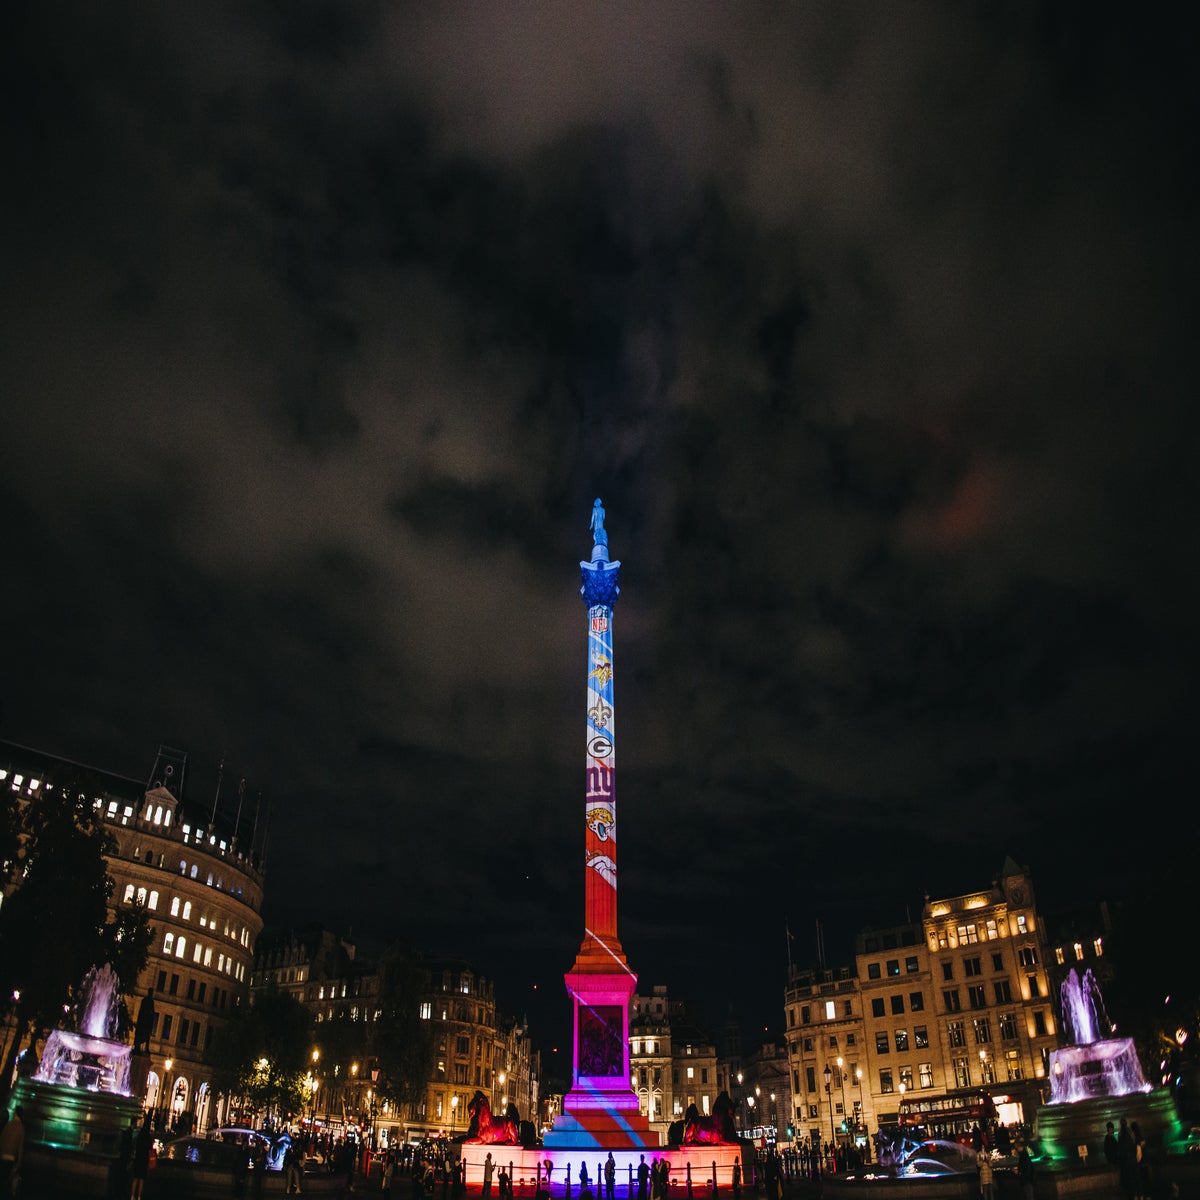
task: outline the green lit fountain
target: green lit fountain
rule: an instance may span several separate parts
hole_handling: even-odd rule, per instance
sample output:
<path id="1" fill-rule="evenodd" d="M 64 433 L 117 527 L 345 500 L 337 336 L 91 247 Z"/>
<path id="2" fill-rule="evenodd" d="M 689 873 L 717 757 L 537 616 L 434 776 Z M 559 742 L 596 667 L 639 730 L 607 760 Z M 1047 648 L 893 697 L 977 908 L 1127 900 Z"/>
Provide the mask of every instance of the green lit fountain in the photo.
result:
<path id="1" fill-rule="evenodd" d="M 17 1080 L 13 1098 L 23 1108 L 26 1137 L 27 1175 L 44 1179 L 105 1177 L 111 1160 L 116 1156 L 122 1131 L 143 1112 L 141 1099 L 131 1095 L 132 1045 L 115 1038 L 120 1001 L 119 980 L 108 964 L 90 971 L 82 984 L 77 1029 L 52 1031 L 48 1037 L 36 1073 Z"/>

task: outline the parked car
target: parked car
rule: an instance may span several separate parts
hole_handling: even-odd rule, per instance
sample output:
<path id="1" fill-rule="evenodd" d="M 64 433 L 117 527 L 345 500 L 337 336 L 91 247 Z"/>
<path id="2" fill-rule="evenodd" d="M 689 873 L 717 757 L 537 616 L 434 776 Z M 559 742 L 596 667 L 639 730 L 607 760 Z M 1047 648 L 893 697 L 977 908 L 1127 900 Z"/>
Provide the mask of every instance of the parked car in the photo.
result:
<path id="1" fill-rule="evenodd" d="M 276 1135 L 269 1135 L 263 1132 L 239 1127 L 223 1127 L 208 1131 L 208 1140 L 223 1143 L 227 1145 L 245 1147 L 252 1163 L 261 1145 L 265 1145 L 267 1152 L 267 1165 L 269 1171 L 282 1171 L 284 1157 L 291 1144 L 290 1135 L 286 1132 Z"/>

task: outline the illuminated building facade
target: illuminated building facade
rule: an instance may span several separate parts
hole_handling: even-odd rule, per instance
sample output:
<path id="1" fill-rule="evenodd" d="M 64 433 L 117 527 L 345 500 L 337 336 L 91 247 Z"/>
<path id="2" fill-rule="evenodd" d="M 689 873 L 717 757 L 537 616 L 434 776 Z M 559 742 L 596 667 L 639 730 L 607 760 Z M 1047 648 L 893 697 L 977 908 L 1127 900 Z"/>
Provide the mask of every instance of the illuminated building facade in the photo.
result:
<path id="1" fill-rule="evenodd" d="M 1028 874 L 1008 858 L 998 879 L 980 891 L 925 902 L 920 922 L 861 933 L 857 939 L 855 968 L 794 971 L 785 994 L 788 1049 L 792 1072 L 797 1136 L 838 1141 L 897 1123 L 903 1099 L 988 1092 L 1005 1124 L 1029 1117 L 1040 1099 L 1050 1051 L 1058 1044 L 1044 929 Z"/>
<path id="2" fill-rule="evenodd" d="M 147 965 L 133 988 L 122 982 L 124 1001 L 132 1019 L 150 990 L 156 1006 L 149 1039 L 150 1065 L 143 1092 L 144 1103 L 179 1127 L 203 1129 L 224 1119 L 223 1100 L 212 1093 L 211 1075 L 203 1059 L 239 1001 L 247 995 L 255 944 L 262 927 L 263 859 L 266 831 L 250 811 L 231 822 L 210 805 L 195 805 L 185 800 L 186 754 L 161 748 L 149 781 L 142 782 L 9 743 L 0 743 L 0 786 L 27 799 L 48 783 L 67 774 L 91 788 L 113 846 L 105 861 L 112 884 L 110 916 L 123 907 L 143 906 L 153 930 Z"/>
<path id="3" fill-rule="evenodd" d="M 425 985 L 419 1000 L 419 1016 L 429 1023 L 432 1055 L 431 1072 L 416 1101 L 401 1107 L 383 1099 L 374 1107 L 377 1141 L 384 1146 L 429 1137 L 451 1137 L 465 1133 L 471 1119 L 466 1109 L 477 1088 L 486 1094 L 494 1112 L 515 1104 L 523 1120 L 538 1120 L 540 1057 L 531 1044 L 526 1025 L 497 1012 L 493 982 L 460 960 L 418 956 Z M 312 929 L 296 935 L 265 939 L 251 979 L 255 995 L 270 986 L 288 992 L 303 1002 L 313 1015 L 316 1056 L 311 1074 L 311 1113 L 321 1125 L 340 1133 L 346 1125 L 366 1127 L 371 1109 L 371 1065 L 387 1071 L 387 1062 L 372 1058 L 372 1023 L 379 1019 L 380 974 L 375 964 L 356 959 L 355 945 L 326 930 Z M 330 1040 L 325 1033 L 333 1022 L 348 1022 L 361 1033 L 339 1041 L 359 1047 L 342 1062 L 319 1048 Z"/>
<path id="4" fill-rule="evenodd" d="M 722 1088 L 716 1047 L 712 1038 L 687 1020 L 683 1004 L 669 1000 L 665 986 L 656 985 L 648 996 L 636 994 L 631 999 L 630 1032 L 631 1083 L 637 1095 L 641 1114 L 666 1145 L 669 1125 L 683 1120 L 689 1106 L 694 1104 L 701 1115 L 711 1115 L 715 1101 Z"/>

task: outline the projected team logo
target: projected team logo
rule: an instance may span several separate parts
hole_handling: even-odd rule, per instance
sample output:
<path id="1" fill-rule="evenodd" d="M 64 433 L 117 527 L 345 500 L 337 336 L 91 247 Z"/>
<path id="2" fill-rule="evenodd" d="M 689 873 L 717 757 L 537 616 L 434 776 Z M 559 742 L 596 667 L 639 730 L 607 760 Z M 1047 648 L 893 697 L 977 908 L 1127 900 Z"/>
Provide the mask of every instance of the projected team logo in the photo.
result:
<path id="1" fill-rule="evenodd" d="M 605 729 L 612 717 L 613 709 L 602 701 L 597 701 L 588 711 L 588 716 L 593 726 L 598 729 Z"/>
<path id="2" fill-rule="evenodd" d="M 603 759 L 611 756 L 613 749 L 613 745 L 610 739 L 604 736 L 596 736 L 589 741 L 588 746 L 588 755 L 594 759 Z"/>
<path id="3" fill-rule="evenodd" d="M 597 690 L 604 691 L 613 679 L 613 669 L 611 658 L 604 654 L 594 654 L 592 660 L 594 665 L 589 675 L 589 679 L 595 679 Z"/>
<path id="4" fill-rule="evenodd" d="M 601 854 L 589 854 L 586 859 L 586 866 L 597 873 L 605 882 L 615 889 L 617 884 L 616 875 L 616 863 L 610 856 Z"/>
<path id="5" fill-rule="evenodd" d="M 589 809 L 586 814 L 587 828 L 602 842 L 608 841 L 610 834 L 615 829 L 615 815 L 611 805 L 601 805 Z"/>

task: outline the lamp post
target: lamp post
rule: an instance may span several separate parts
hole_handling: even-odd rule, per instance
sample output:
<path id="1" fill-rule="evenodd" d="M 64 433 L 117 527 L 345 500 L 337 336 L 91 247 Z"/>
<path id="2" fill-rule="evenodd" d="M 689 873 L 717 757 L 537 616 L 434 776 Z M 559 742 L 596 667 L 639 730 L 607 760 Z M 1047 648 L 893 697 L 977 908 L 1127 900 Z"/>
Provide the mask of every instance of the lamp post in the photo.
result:
<path id="1" fill-rule="evenodd" d="M 377 1087 L 380 1071 L 379 1060 L 376 1058 L 372 1060 L 371 1073 L 372 1082 L 370 1116 L 371 1124 L 370 1144 L 372 1149 L 377 1149 L 376 1119 L 377 1105 Z"/>
<path id="2" fill-rule="evenodd" d="M 845 1080 L 844 1059 L 840 1056 L 836 1059 L 842 1095 L 843 1113 L 843 1123 L 848 1132 L 849 1127 L 849 1122 L 846 1107 Z"/>
<path id="3" fill-rule="evenodd" d="M 173 1067 L 173 1059 L 167 1058 L 164 1063 L 164 1077 L 159 1100 L 159 1107 L 163 1115 L 160 1119 L 165 1127 L 169 1123 L 169 1108 L 171 1100 L 170 1089 L 170 1073 Z"/>
<path id="4" fill-rule="evenodd" d="M 352 1062 L 350 1070 L 351 1076 L 354 1082 L 354 1097 L 353 1104 L 356 1118 L 360 1118 L 360 1110 L 361 1094 L 358 1085 L 358 1062 Z M 361 1127 L 361 1121 L 359 1123 Z"/>
<path id="5" fill-rule="evenodd" d="M 452 1123 L 452 1138 L 456 1130 L 456 1112 L 459 1101 L 459 1096 L 456 1094 L 452 1096 L 450 1103 Z"/>
<path id="6" fill-rule="evenodd" d="M 828 1062 L 823 1071 L 824 1084 L 827 1097 L 831 1127 L 831 1147 L 836 1141 L 836 1133 L 834 1127 L 834 1119 L 833 1115 L 831 1091 L 832 1072 Z"/>
<path id="7" fill-rule="evenodd" d="M 856 1133 L 861 1124 L 865 1129 L 865 1125 L 862 1096 L 862 1086 L 863 1072 L 861 1067 L 857 1067 L 855 1073 L 856 1077 L 855 1082 L 859 1090 L 858 1100 L 856 1101 L 855 1124 Z"/>
<path id="8" fill-rule="evenodd" d="M 315 1139 L 315 1120 L 316 1100 L 319 1087 L 319 1082 L 317 1074 L 317 1067 L 321 1051 L 317 1048 L 313 1048 L 311 1055 L 312 1066 L 310 1072 L 309 1085 L 311 1093 L 311 1107 L 310 1132 Z"/>
<path id="9" fill-rule="evenodd" d="M 744 1075 L 742 1071 L 737 1071 L 736 1078 L 738 1086 L 738 1094 L 736 1100 L 740 1105 L 740 1101 L 743 1097 L 741 1091 L 744 1080 Z"/>

